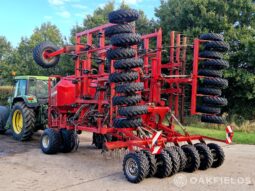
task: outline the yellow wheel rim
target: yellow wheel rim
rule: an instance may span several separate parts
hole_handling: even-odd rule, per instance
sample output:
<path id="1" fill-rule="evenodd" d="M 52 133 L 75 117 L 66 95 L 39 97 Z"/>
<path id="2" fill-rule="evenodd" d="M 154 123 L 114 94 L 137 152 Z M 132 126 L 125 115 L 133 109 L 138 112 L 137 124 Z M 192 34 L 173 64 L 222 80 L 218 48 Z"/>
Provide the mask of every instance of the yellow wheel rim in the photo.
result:
<path id="1" fill-rule="evenodd" d="M 15 110 L 17 111 L 14 111 L 12 119 L 12 123 L 13 129 L 16 134 L 20 134 L 22 130 L 23 126 L 23 119 L 22 112 L 19 110 Z"/>

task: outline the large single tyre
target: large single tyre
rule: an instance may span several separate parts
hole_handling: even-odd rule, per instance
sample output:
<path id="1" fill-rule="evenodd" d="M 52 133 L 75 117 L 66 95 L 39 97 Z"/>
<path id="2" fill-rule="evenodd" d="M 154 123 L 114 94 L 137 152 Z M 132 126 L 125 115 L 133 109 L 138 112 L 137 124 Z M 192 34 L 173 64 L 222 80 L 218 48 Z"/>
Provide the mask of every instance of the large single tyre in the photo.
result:
<path id="1" fill-rule="evenodd" d="M 181 147 L 177 146 L 172 147 L 175 149 L 178 154 L 180 158 L 180 163 L 179 172 L 183 171 L 185 169 L 187 161 L 187 158 L 184 152 Z"/>
<path id="2" fill-rule="evenodd" d="M 59 48 L 57 46 L 50 42 L 42 42 L 34 48 L 33 53 L 33 57 L 35 62 L 39 65 L 44 68 L 50 68 L 56 66 L 58 64 L 60 57 L 59 55 L 51 58 L 46 58 L 44 54 L 47 53 L 51 53 L 57 51 Z"/>
<path id="3" fill-rule="evenodd" d="M 220 79 L 223 75 L 223 72 L 219 70 L 211 70 L 205 69 L 201 69 L 198 71 L 198 75 L 202 76 L 213 77 L 220 77 Z"/>
<path id="4" fill-rule="evenodd" d="M 227 105 L 228 103 L 227 99 L 226 98 L 218 97 L 207 96 L 202 98 L 202 102 L 206 104 L 207 105 L 219 107 L 223 107 Z"/>
<path id="5" fill-rule="evenodd" d="M 60 132 L 61 140 L 60 151 L 64 153 L 68 153 L 74 150 L 76 144 L 76 140 L 74 131 L 73 130 L 61 129 Z"/>
<path id="6" fill-rule="evenodd" d="M 150 153 L 152 152 L 145 150 L 140 151 L 143 152 L 146 156 L 149 162 L 149 172 L 147 176 L 145 177 L 149 178 L 147 177 L 152 177 L 156 174 L 157 170 L 157 162 L 155 157 L 156 156 Z"/>
<path id="7" fill-rule="evenodd" d="M 209 147 L 206 144 L 202 143 L 199 143 L 195 144 L 195 147 L 199 154 L 200 158 L 200 164 L 199 169 L 201 170 L 205 170 L 211 167 L 213 163 L 213 156 L 211 152 Z"/>
<path id="8" fill-rule="evenodd" d="M 180 160 L 181 160 L 178 153 L 177 152 L 173 147 L 169 147 L 169 148 L 164 149 L 170 157 L 172 162 L 172 168 L 171 175 L 173 175 L 177 173 L 178 171 L 179 173 L 180 165 L 181 165 Z"/>
<path id="9" fill-rule="evenodd" d="M 56 130 L 51 128 L 46 128 L 43 133 L 41 137 L 40 144 L 42 152 L 46 154 L 55 154 L 59 151 L 61 143 L 61 136 L 59 132 L 59 131 Z"/>
<path id="10" fill-rule="evenodd" d="M 137 80 L 139 76 L 137 72 L 135 71 L 127 71 L 129 72 L 125 72 L 119 73 L 117 72 L 110 74 L 109 79 L 109 81 L 113 83 L 126 82 L 131 82 Z"/>
<path id="11" fill-rule="evenodd" d="M 139 18 L 139 12 L 133 9 L 126 10 L 122 9 L 114 11 L 113 10 L 110 14 L 109 12 L 108 18 L 110 23 L 121 24 L 123 24 L 135 21 L 136 20 Z"/>
<path id="12" fill-rule="evenodd" d="M 121 107 L 118 111 L 119 115 L 124 116 L 130 118 L 140 115 L 147 114 L 148 112 L 148 107 L 146 106 L 128 106 L 126 107 Z"/>
<path id="13" fill-rule="evenodd" d="M 157 171 L 155 175 L 157 177 L 162 178 L 169 177 L 171 175 L 172 171 L 172 162 L 170 157 L 167 152 L 163 150 L 160 154 L 156 155 L 157 165 Z"/>
<path id="14" fill-rule="evenodd" d="M 140 35 L 135 33 L 123 33 L 121 34 L 117 34 L 112 36 L 110 40 L 112 45 L 119 47 L 126 47 L 130 46 L 135 45 L 141 42 L 142 39 Z"/>
<path id="15" fill-rule="evenodd" d="M 209 114 L 220 114 L 221 113 L 221 109 L 216 107 L 204 106 L 197 106 L 196 111 L 197 112 Z"/>
<path id="16" fill-rule="evenodd" d="M 230 49 L 228 48 L 230 48 L 228 43 L 221 41 L 213 41 L 205 43 L 205 47 L 204 45 L 205 50 L 213 51 L 226 52 Z"/>
<path id="17" fill-rule="evenodd" d="M 224 39 L 223 35 L 215 33 L 206 33 L 208 34 L 204 34 L 200 35 L 199 39 L 204 40 L 220 41 L 224 41 Z"/>
<path id="18" fill-rule="evenodd" d="M 114 49 L 109 49 L 106 54 L 108 59 L 113 60 L 118 60 L 122 59 L 131 58 L 135 57 L 136 53 L 135 49 L 129 48 L 118 48 Z"/>
<path id="19" fill-rule="evenodd" d="M 133 153 L 129 153 L 126 155 L 125 156 L 123 162 L 123 171 L 126 178 L 129 182 L 134 183 L 138 183 L 140 182 L 147 176 L 149 167 L 148 164 L 149 163 L 146 157 L 140 152 L 135 152 Z"/>
<path id="20" fill-rule="evenodd" d="M 113 126 L 116 128 L 136 128 L 142 126 L 142 119 L 140 118 L 134 118 L 130 119 L 122 118 L 115 118 L 113 121 Z"/>
<path id="21" fill-rule="evenodd" d="M 223 57 L 224 56 L 220 53 L 215 51 L 203 51 L 199 53 L 199 57 L 201 58 L 216 59 L 222 59 Z"/>
<path id="22" fill-rule="evenodd" d="M 96 147 L 98 149 L 102 149 L 105 141 L 105 139 L 104 135 L 95 133 L 93 133 L 92 142 Z"/>
<path id="23" fill-rule="evenodd" d="M 129 83 L 118 85 L 116 85 L 115 89 L 117 93 L 123 93 L 130 94 L 134 94 L 136 92 L 145 90 L 144 89 L 144 83 L 140 82 L 138 83 Z"/>
<path id="24" fill-rule="evenodd" d="M 200 63 L 201 67 L 208 69 L 221 70 L 229 68 L 229 63 L 227 61 L 219 59 L 215 59 L 211 60 L 207 60 L 203 62 L 201 64 Z"/>
<path id="25" fill-rule="evenodd" d="M 220 166 L 224 163 L 225 157 L 224 151 L 223 151 L 222 147 L 221 147 L 218 145 L 214 143 L 210 143 L 206 145 L 209 147 L 213 157 L 213 163 L 211 167 L 214 168 L 216 168 Z"/>
<path id="26" fill-rule="evenodd" d="M 119 105 L 128 105 L 126 106 L 137 105 L 142 99 L 143 98 L 139 95 L 135 95 L 133 96 L 114 96 L 112 102 L 113 100 L 113 104 L 114 106 Z"/>
<path id="27" fill-rule="evenodd" d="M 204 115 L 202 115 L 201 118 L 201 122 L 209 123 L 220 124 L 225 124 L 225 119 L 223 117 L 219 116 Z"/>
<path id="28" fill-rule="evenodd" d="M 6 131 L 5 127 L 10 113 L 10 111 L 8 107 L 0 106 L 0 134 L 4 134 Z"/>
<path id="29" fill-rule="evenodd" d="M 206 95 L 217 96 L 221 96 L 222 94 L 222 90 L 220 89 L 213 88 L 209 88 L 199 87 L 197 93 L 200 94 Z"/>
<path id="30" fill-rule="evenodd" d="M 133 58 L 129 59 L 125 59 L 119 60 L 114 63 L 114 68 L 117 69 L 128 70 L 134 68 L 143 67 L 143 60 L 141 59 L 136 59 Z"/>
<path id="31" fill-rule="evenodd" d="M 187 161 L 186 166 L 184 170 L 184 171 L 189 172 L 193 172 L 197 170 L 199 168 L 200 164 L 200 159 L 199 154 L 195 147 L 192 145 L 185 145 L 183 146 L 182 147 L 182 148 L 187 158 Z"/>
<path id="32" fill-rule="evenodd" d="M 16 103 L 15 103 L 12 109 L 11 120 L 11 127 L 13 138 L 19 141 L 26 141 L 30 140 L 35 130 L 35 125 L 36 119 L 34 110 L 27 107 L 24 102 L 18 102 Z"/>
<path id="33" fill-rule="evenodd" d="M 213 87 L 217 88 L 224 89 L 228 87 L 228 80 L 220 78 L 207 78 L 207 77 L 203 79 L 202 83 L 204 86 Z"/>
<path id="34" fill-rule="evenodd" d="M 107 37 L 111 37 L 112 35 L 124 33 L 133 33 L 134 28 L 132 24 L 121 24 L 117 25 L 111 26 L 105 29 L 105 36 Z"/>

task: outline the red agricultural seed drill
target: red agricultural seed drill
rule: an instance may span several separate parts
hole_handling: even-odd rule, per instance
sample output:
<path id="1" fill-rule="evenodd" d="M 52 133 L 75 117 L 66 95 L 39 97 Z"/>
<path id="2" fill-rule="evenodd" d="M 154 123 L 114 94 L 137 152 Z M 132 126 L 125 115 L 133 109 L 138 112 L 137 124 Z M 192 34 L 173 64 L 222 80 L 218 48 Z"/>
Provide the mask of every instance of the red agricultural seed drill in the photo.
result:
<path id="1" fill-rule="evenodd" d="M 72 46 L 65 46 L 60 49 L 49 42 L 43 42 L 34 49 L 34 59 L 36 63 L 44 68 L 54 67 L 59 61 L 61 54 L 71 54 L 74 59 L 74 75 L 62 77 L 58 76 L 49 77 L 48 125 L 41 137 L 41 150 L 47 154 L 53 154 L 60 151 L 69 152 L 73 150 L 76 144 L 76 133 L 83 131 L 93 132 L 93 143 L 99 148 L 106 150 L 125 149 L 129 151 L 125 156 L 123 162 L 123 170 L 127 180 L 133 183 L 138 183 L 146 177 L 156 176 L 161 178 L 170 176 L 180 171 L 192 172 L 198 169 L 204 170 L 211 167 L 215 168 L 221 166 L 224 160 L 224 152 L 219 145 L 212 143 L 206 144 L 205 139 L 230 143 L 233 135 L 231 127 L 227 126 L 227 140 L 221 140 L 201 135 L 190 135 L 177 119 L 184 114 L 184 102 L 186 94 L 190 94 L 190 109 L 191 115 L 201 114 L 202 122 L 224 124 L 224 120 L 220 115 L 222 106 L 227 105 L 227 99 L 220 97 L 222 88 L 226 88 L 228 84 L 227 80 L 222 79 L 222 69 L 228 68 L 228 63 L 222 59 L 222 52 L 228 51 L 228 46 L 223 40 L 223 35 L 210 33 L 201 35 L 199 39 L 195 39 L 193 45 L 187 45 L 187 37 L 174 32 L 170 33 L 169 59 L 167 63 L 162 63 L 162 54 L 164 50 L 162 46 L 162 30 L 142 36 L 135 32 L 134 23 L 140 16 L 136 10 L 117 10 L 109 14 L 109 24 L 102 25 L 76 34 L 76 44 Z M 193 64 L 190 71 L 186 72 L 186 51 L 188 47 L 193 48 Z M 183 135 L 175 130 L 174 122 L 183 128 Z"/>

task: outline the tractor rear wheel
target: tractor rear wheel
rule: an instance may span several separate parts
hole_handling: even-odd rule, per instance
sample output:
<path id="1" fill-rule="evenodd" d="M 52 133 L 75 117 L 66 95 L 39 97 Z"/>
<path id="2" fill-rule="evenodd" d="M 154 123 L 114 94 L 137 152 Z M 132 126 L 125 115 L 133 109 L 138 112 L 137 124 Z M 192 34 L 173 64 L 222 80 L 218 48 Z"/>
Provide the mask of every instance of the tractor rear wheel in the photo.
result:
<path id="1" fill-rule="evenodd" d="M 48 129 L 45 129 L 41 137 L 40 144 L 42 152 L 46 154 L 55 154 L 59 151 L 61 143 L 61 137 L 59 131 L 55 130 L 51 128 L 46 128 Z"/>
<path id="2" fill-rule="evenodd" d="M 196 148 L 199 154 L 200 158 L 200 164 L 199 169 L 201 170 L 205 170 L 211 167 L 213 163 L 213 157 L 209 147 L 206 144 L 202 143 L 197 143 L 196 145 L 195 143 L 195 148 Z"/>
<path id="3" fill-rule="evenodd" d="M 72 130 L 62 129 L 60 130 L 61 142 L 60 151 L 64 153 L 68 153 L 72 151 L 74 148 L 76 143 L 74 131 Z"/>
<path id="4" fill-rule="evenodd" d="M 29 108 L 22 102 L 18 102 L 16 103 L 15 103 L 12 109 L 11 120 L 12 124 L 11 126 L 12 132 L 14 139 L 18 140 L 19 141 L 26 141 L 30 139 L 31 139 L 35 129 L 35 123 L 36 119 L 34 110 Z"/>
<path id="5" fill-rule="evenodd" d="M 169 177 L 171 175 L 172 171 L 172 161 L 170 157 L 167 152 L 163 150 L 160 154 L 156 155 L 157 163 L 157 171 L 155 175 L 157 177 L 162 178 Z"/>
<path id="6" fill-rule="evenodd" d="M 206 145 L 210 148 L 213 158 L 213 161 L 212 168 L 216 168 L 222 165 L 225 159 L 225 155 L 223 149 L 218 145 L 213 143 L 210 143 Z"/>
<path id="7" fill-rule="evenodd" d="M 33 57 L 36 63 L 42 67 L 45 68 L 50 68 L 56 66 L 58 64 L 60 57 L 59 55 L 51 58 L 47 58 L 46 53 L 51 53 L 57 51 L 59 48 L 52 43 L 50 42 L 42 42 L 34 48 L 33 53 Z"/>
<path id="8" fill-rule="evenodd" d="M 182 146 L 182 148 L 187 158 L 187 161 L 186 166 L 184 170 L 184 171 L 189 172 L 193 172 L 199 168 L 200 164 L 200 159 L 199 154 L 195 147 L 192 145 L 186 145 Z"/>
<path id="9" fill-rule="evenodd" d="M 0 134 L 4 134 L 6 131 L 5 127 L 8 119 L 9 113 L 9 109 L 8 107 L 0 106 Z"/>

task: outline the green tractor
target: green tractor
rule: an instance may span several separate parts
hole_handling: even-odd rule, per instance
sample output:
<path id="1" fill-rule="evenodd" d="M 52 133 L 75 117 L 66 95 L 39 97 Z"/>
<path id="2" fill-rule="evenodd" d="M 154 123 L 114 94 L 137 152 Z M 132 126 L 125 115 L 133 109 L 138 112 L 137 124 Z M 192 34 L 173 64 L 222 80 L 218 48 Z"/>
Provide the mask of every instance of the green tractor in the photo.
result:
<path id="1" fill-rule="evenodd" d="M 12 96 L 8 98 L 8 106 L 0 106 L 0 134 L 4 134 L 6 130 L 11 129 L 14 139 L 21 141 L 26 141 L 30 139 L 35 131 L 46 128 L 47 126 L 47 119 L 48 97 L 48 77 L 40 76 L 18 76 L 14 78 L 15 80 L 15 84 Z"/>

